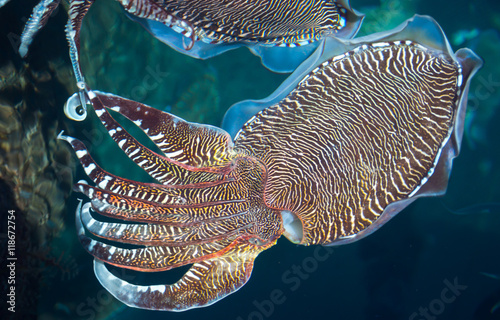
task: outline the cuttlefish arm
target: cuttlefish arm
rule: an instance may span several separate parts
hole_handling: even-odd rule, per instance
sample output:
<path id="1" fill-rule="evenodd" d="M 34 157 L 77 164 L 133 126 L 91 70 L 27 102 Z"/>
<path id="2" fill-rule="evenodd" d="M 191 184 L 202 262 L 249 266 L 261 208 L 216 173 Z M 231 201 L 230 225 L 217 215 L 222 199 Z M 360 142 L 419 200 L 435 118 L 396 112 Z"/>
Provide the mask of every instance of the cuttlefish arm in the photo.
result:
<path id="1" fill-rule="evenodd" d="M 142 104 L 116 96 L 98 92 L 88 91 L 89 101 L 111 137 L 130 159 L 159 183 L 142 183 L 121 178 L 102 169 L 93 159 L 83 143 L 76 139 L 63 135 L 59 137 L 71 144 L 85 171 L 95 186 L 82 182 L 75 184 L 75 189 L 89 197 L 91 202 L 78 207 L 76 218 L 80 241 L 85 249 L 96 258 L 95 273 L 102 285 L 121 301 L 128 305 L 146 309 L 179 311 L 211 304 L 240 288 L 249 279 L 256 255 L 272 246 L 283 232 L 280 212 L 265 206 L 262 197 L 266 172 L 262 164 L 251 157 L 235 152 L 229 135 L 221 129 L 190 123 Z M 136 271 L 157 272 L 191 264 L 189 271 L 177 282 L 171 285 L 143 286 L 129 283 L 111 274 L 103 263 Z M 108 110 L 119 112 L 141 128 L 157 146 L 161 154 L 148 149 L 131 136 L 111 115 Z M 113 222 L 101 221 L 98 216 L 113 218 Z"/>

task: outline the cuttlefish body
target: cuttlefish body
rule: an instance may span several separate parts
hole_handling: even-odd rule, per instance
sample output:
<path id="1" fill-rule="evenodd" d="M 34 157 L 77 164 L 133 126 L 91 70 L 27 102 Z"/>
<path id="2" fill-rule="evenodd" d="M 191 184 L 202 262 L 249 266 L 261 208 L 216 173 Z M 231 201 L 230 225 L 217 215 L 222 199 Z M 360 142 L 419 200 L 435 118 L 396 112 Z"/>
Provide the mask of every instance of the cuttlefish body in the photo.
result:
<path id="1" fill-rule="evenodd" d="M 350 7 L 349 0 L 281 0 L 275 1 L 261 0 L 117 0 L 131 19 L 139 23 L 155 37 L 177 51 L 195 58 L 206 59 L 230 50 L 245 46 L 262 59 L 263 65 L 276 72 L 291 72 L 315 50 L 320 40 L 328 36 L 343 38 L 351 38 L 357 33 L 364 16 Z M 66 28 L 66 36 L 69 43 L 70 53 L 76 80 L 80 87 L 84 85 L 84 78 L 80 66 L 80 33 L 83 20 L 95 0 L 69 0 L 68 21 Z M 44 27 L 50 16 L 60 4 L 60 0 L 40 0 L 26 24 L 20 40 L 19 52 L 24 58 L 28 53 L 28 49 L 37 33 Z"/>
<path id="2" fill-rule="evenodd" d="M 180 311 L 209 305 L 237 290 L 249 279 L 255 259 L 259 253 L 273 246 L 282 234 L 298 245 L 335 245 L 354 241 L 373 232 L 418 197 L 442 194 L 446 188 L 452 160 L 459 153 L 469 81 L 482 62 L 471 50 L 462 49 L 453 54 L 439 26 L 431 18 L 416 16 L 394 30 L 350 41 L 327 38 L 310 58 L 304 62 L 272 96 L 262 101 L 244 101 L 229 109 L 224 121 L 226 131 L 212 126 L 189 123 L 175 116 L 124 98 L 95 91 L 87 91 L 90 103 L 111 137 L 131 160 L 147 172 L 158 183 L 142 183 L 121 178 L 103 170 L 92 159 L 82 142 L 66 136 L 60 137 L 71 143 L 87 174 L 95 186 L 80 181 L 74 188 L 91 199 L 77 210 L 77 222 L 81 243 L 95 258 L 95 273 L 101 284 L 119 300 L 130 306 L 147 309 Z M 143 285 L 131 284 L 109 272 L 105 264 L 152 273 L 191 264 L 190 270 L 175 284 Z M 143 146 L 112 118 L 108 110 L 120 113 L 143 130 L 159 150 L 155 152 Z M 112 217 L 114 222 L 98 221 L 99 216 Z"/>

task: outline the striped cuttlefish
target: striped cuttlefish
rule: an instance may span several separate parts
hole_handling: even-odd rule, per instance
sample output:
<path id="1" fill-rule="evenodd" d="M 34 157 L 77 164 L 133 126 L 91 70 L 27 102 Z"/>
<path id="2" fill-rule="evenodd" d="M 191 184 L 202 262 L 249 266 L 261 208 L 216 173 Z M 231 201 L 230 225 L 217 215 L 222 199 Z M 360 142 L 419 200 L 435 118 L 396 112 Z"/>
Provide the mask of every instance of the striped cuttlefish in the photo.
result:
<path id="1" fill-rule="evenodd" d="M 118 299 L 129 306 L 147 309 L 180 311 L 212 304 L 239 289 L 249 280 L 256 255 L 273 246 L 281 235 L 300 245 L 335 245 L 353 242 L 375 231 L 417 198 L 445 193 L 453 159 L 460 151 L 469 82 L 482 63 L 470 49 L 461 49 L 453 53 L 440 27 L 429 17 L 416 16 L 393 30 L 352 40 L 340 40 L 329 36 L 322 40 L 317 50 L 268 98 L 260 101 L 243 101 L 233 106 L 226 114 L 222 128 L 192 123 L 132 100 L 85 88 L 85 97 L 111 137 L 127 156 L 154 179 L 154 183 L 131 181 L 105 171 L 94 161 L 83 143 L 62 133 L 59 137 L 70 143 L 92 183 L 81 181 L 75 185 L 75 189 L 91 199 L 77 208 L 77 227 L 82 245 L 94 258 L 95 274 L 103 286 Z M 159 272 L 190 264 L 189 270 L 175 284 L 135 285 L 111 273 L 105 265 L 147 272 Z M 112 116 L 111 111 L 119 113 L 141 129 L 157 147 L 156 151 L 148 149 L 133 137 Z M 76 94 L 67 102 L 68 114 L 73 114 L 81 98 Z"/>

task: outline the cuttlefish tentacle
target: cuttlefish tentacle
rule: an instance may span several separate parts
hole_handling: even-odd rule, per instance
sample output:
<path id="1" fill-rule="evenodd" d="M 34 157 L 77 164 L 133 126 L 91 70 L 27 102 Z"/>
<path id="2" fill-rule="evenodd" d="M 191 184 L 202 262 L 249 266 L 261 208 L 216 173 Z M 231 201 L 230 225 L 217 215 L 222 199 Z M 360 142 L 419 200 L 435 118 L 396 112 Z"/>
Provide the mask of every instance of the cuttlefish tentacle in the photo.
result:
<path id="1" fill-rule="evenodd" d="M 245 231 L 251 227 L 253 223 L 249 214 L 243 213 L 200 224 L 191 225 L 161 224 L 134 224 L 103 222 L 94 219 L 89 210 L 81 212 L 81 219 L 87 230 L 95 236 L 109 240 L 119 241 L 125 243 L 150 246 L 159 245 L 166 245 L 170 246 L 177 245 L 181 242 L 185 244 L 195 244 L 209 242 L 230 236 L 230 238 L 241 231 Z"/>
<path id="2" fill-rule="evenodd" d="M 185 46 L 185 50 L 190 50 L 197 38 L 192 24 L 177 17 L 154 2 L 146 0 L 131 1 L 117 0 L 122 5 L 126 11 L 140 18 L 146 18 L 164 23 L 168 26 L 175 25 L 181 25 L 185 30 L 184 35 L 190 39 L 191 43 Z M 69 43 L 71 60 L 77 83 L 83 83 L 84 79 L 81 71 L 79 59 L 80 47 L 80 33 L 83 20 L 95 0 L 74 0 L 69 2 L 70 6 L 68 12 L 69 18 L 66 27 L 66 36 Z M 21 44 L 19 50 L 20 55 L 23 57 L 27 56 L 28 48 L 32 42 L 34 37 L 46 24 L 49 17 L 60 4 L 60 0 L 42 0 L 33 10 L 33 12 L 24 29 L 21 38 Z"/>
<path id="3" fill-rule="evenodd" d="M 163 208 L 161 215 L 164 217 L 181 208 L 191 211 L 190 217 L 195 211 L 204 210 L 209 206 L 218 206 L 226 212 L 233 212 L 244 208 L 243 201 L 233 193 L 228 185 L 234 181 L 237 177 L 229 177 L 223 181 L 177 186 L 167 186 L 159 184 L 135 182 L 121 178 L 103 170 L 92 158 L 83 143 L 76 139 L 62 135 L 58 138 L 68 141 L 74 149 L 86 173 L 100 189 L 95 188 L 81 183 L 75 184 L 75 190 L 81 192 L 105 205 L 113 206 L 118 209 L 133 211 L 138 211 L 138 208 L 143 208 L 142 211 L 154 212 L 158 208 Z M 118 196 L 123 196 L 130 199 L 128 202 L 118 201 L 117 204 L 112 202 Z M 196 215 L 201 219 L 208 216 L 204 213 Z M 123 214 L 121 218 L 128 218 Z M 184 219 L 185 224 L 188 220 Z"/>
<path id="4" fill-rule="evenodd" d="M 83 20 L 95 0 L 74 0 L 69 1 L 68 20 L 65 31 L 67 40 L 69 45 L 69 52 L 75 77 L 80 93 L 79 97 L 81 106 L 85 106 L 86 103 L 84 93 L 86 87 L 84 77 L 80 65 L 80 33 Z M 195 30 L 192 24 L 188 21 L 181 19 L 152 1 L 146 0 L 128 1 L 118 0 L 122 5 L 126 11 L 139 18 L 145 18 L 161 22 L 168 26 L 177 25 L 184 29 L 183 35 L 190 38 L 191 42 L 183 47 L 186 50 L 191 50 L 197 38 Z M 33 9 L 33 12 L 26 24 L 21 37 L 21 43 L 18 52 L 23 57 L 27 57 L 28 49 L 37 33 L 46 25 L 47 21 L 50 16 L 60 4 L 60 0 L 41 0 L 39 4 Z M 83 110 L 84 114 L 74 115 L 71 117 L 75 120 L 80 121 L 84 119 L 86 115 L 85 110 Z"/>
<path id="5" fill-rule="evenodd" d="M 83 144 L 76 139 L 60 135 L 60 138 L 70 142 L 88 175 L 100 188 L 92 187 L 84 183 L 76 184 L 75 189 L 85 194 L 91 199 L 94 209 L 103 215 L 124 220 L 139 222 L 152 222 L 168 224 L 169 228 L 163 226 L 162 241 L 182 242 L 197 241 L 207 242 L 222 235 L 223 230 L 228 233 L 249 228 L 253 222 L 248 214 L 249 204 L 244 198 L 252 196 L 250 191 L 240 188 L 240 192 L 235 192 L 238 187 L 229 185 L 239 180 L 240 170 L 235 170 L 235 176 L 224 183 L 205 185 L 202 189 L 199 185 L 185 186 L 165 186 L 154 184 L 138 183 L 134 187 L 130 182 L 115 176 L 103 170 L 94 161 Z M 86 224 L 90 232 L 105 238 L 111 225 L 87 219 Z M 122 231 L 135 229 L 143 230 L 142 226 L 130 224 L 121 226 Z M 133 241 L 129 237 L 123 236 L 121 231 L 119 236 L 114 238 L 123 242 Z"/>
<path id="6" fill-rule="evenodd" d="M 224 179 L 227 171 L 231 169 L 230 165 L 215 167 L 200 167 L 189 165 L 189 159 L 193 155 L 184 155 L 188 160 L 183 162 L 176 160 L 185 150 L 181 149 L 171 153 L 165 153 L 165 156 L 156 153 L 145 147 L 134 138 L 120 125 L 115 121 L 106 109 L 99 96 L 90 90 L 89 97 L 96 113 L 112 138 L 131 160 L 133 161 L 153 178 L 166 185 L 179 185 L 206 182 L 212 182 Z M 126 106 L 130 100 L 120 98 Z M 110 108 L 119 112 L 121 107 Z M 175 121 L 170 124 L 175 127 Z M 138 125 L 138 120 L 134 123 Z M 144 107 L 144 105 L 138 104 Z M 216 152 L 217 150 L 211 151 Z"/>
<path id="7" fill-rule="evenodd" d="M 77 227 L 79 231 L 79 238 L 84 248 L 96 258 L 109 264 L 133 270 L 146 271 L 163 271 L 193 263 L 201 259 L 209 259 L 213 255 L 222 251 L 226 250 L 237 237 L 237 235 L 203 242 L 194 242 L 186 243 L 178 241 L 176 245 L 170 244 L 157 245 L 159 241 L 149 241 L 142 243 L 140 248 L 123 248 L 101 242 L 90 238 L 85 235 L 85 230 L 84 223 L 89 223 L 91 229 L 94 221 L 90 216 L 90 206 L 86 203 L 77 211 Z M 135 235 L 139 236 L 139 226 L 156 232 L 157 233 L 149 234 L 150 238 L 155 238 L 161 235 L 160 231 L 148 225 L 131 225 L 132 229 L 126 228 L 127 225 L 122 225 L 114 232 L 129 233 L 130 238 Z M 120 242 L 136 244 L 136 241 L 122 241 L 120 238 Z"/>
<path id="8" fill-rule="evenodd" d="M 188 166 L 197 168 L 208 167 L 210 168 L 226 166 L 232 159 L 234 155 L 232 139 L 227 132 L 219 128 L 208 125 L 203 125 L 190 123 L 180 118 L 140 103 L 114 95 L 94 91 L 100 101 L 95 101 L 94 107 L 99 110 L 101 106 L 100 104 L 118 112 L 139 126 L 165 155 L 169 158 L 175 161 Z"/>
<path id="9" fill-rule="evenodd" d="M 84 80 L 80 66 L 80 32 L 83 20 L 89 9 L 94 2 L 94 0 L 76 0 L 74 1 L 70 1 L 70 5 L 68 13 L 69 18 L 66 27 L 66 37 L 69 44 L 69 52 L 76 80 L 80 90 L 85 89 Z M 81 101 L 82 105 L 84 105 L 85 101 Z"/>
<path id="10" fill-rule="evenodd" d="M 202 206 L 163 206 L 155 205 L 151 202 L 137 198 L 126 196 L 116 195 L 111 192 L 79 183 L 76 189 L 91 198 L 93 209 L 103 215 L 113 218 L 136 222 L 144 222 L 160 224 L 193 225 L 200 222 L 204 222 L 221 219 L 236 214 L 247 211 L 249 205 L 242 202 L 235 203 L 211 204 L 206 204 Z"/>
<path id="11" fill-rule="evenodd" d="M 211 304 L 237 290 L 246 283 L 251 274 L 254 260 L 258 254 L 276 243 L 277 235 L 265 242 L 257 238 L 253 238 L 250 232 L 240 233 L 228 232 L 222 237 L 203 243 L 176 241 L 177 245 L 148 246 L 144 248 L 126 249 L 112 246 L 90 238 L 86 236 L 83 224 L 87 224 L 87 230 L 93 229 L 94 220 L 90 214 L 90 204 L 86 203 L 77 210 L 77 227 L 81 243 L 86 250 L 96 257 L 95 264 L 95 273 L 102 285 L 113 295 L 129 306 L 157 310 L 175 310 L 179 311 Z M 143 286 L 131 284 L 111 274 L 100 260 L 111 265 L 134 270 L 155 272 L 167 270 L 189 264 L 194 264 L 179 281 L 171 285 L 161 285 Z M 136 226 L 132 231 L 122 224 L 103 224 L 99 233 L 114 230 L 113 233 L 126 233 L 131 231 L 140 236 L 144 236 L 143 231 L 154 231 L 150 238 L 154 238 L 161 234 L 160 226 L 148 225 Z M 137 241 L 144 245 L 150 245 L 159 241 Z M 119 242 L 136 243 L 133 241 L 123 241 Z M 242 226 L 237 222 L 235 226 Z M 144 228 L 141 232 L 138 228 Z"/>
<path id="12" fill-rule="evenodd" d="M 73 148 L 87 174 L 99 188 L 95 188 L 82 183 L 76 184 L 75 189 L 91 197 L 94 208 L 103 214 L 111 217 L 140 222 L 153 221 L 160 223 L 193 223 L 210 219 L 215 219 L 231 215 L 248 210 L 248 205 L 244 199 L 250 195 L 247 188 L 239 188 L 236 182 L 245 171 L 238 170 L 230 170 L 224 180 L 184 185 L 168 185 L 134 182 L 120 178 L 105 171 L 93 160 L 85 146 L 77 139 L 60 135 L 60 138 L 69 142 Z M 249 162 L 244 158 L 238 157 L 231 166 L 242 162 Z M 107 123 L 114 120 L 107 119 Z M 259 164 L 255 163 L 258 170 Z"/>
<path id="13" fill-rule="evenodd" d="M 147 191 L 138 191 L 136 195 L 128 196 L 115 193 L 111 191 L 92 187 L 85 184 L 76 184 L 75 190 L 83 193 L 101 201 L 107 205 L 111 205 L 117 208 L 127 209 L 136 206 L 146 208 L 151 207 L 147 204 L 153 204 L 158 208 L 162 208 L 162 214 L 167 214 L 178 209 L 185 208 L 203 209 L 207 207 L 220 206 L 235 204 L 234 209 L 238 204 L 243 203 L 245 198 L 236 198 L 237 195 L 231 192 L 232 186 L 221 186 L 221 188 L 208 188 L 205 190 L 198 188 L 192 189 L 181 189 L 181 191 L 194 191 L 174 197 L 170 203 L 162 202 L 161 199 L 165 199 L 161 191 L 148 194 Z M 224 199 L 225 194 L 231 195 L 229 199 Z M 204 190 L 208 193 L 208 196 L 204 194 Z M 217 194 L 221 199 L 217 200 Z M 120 198 L 120 201 L 115 200 Z"/>
<path id="14" fill-rule="evenodd" d="M 48 20 L 50 16 L 58 6 L 61 0 L 41 0 L 35 7 L 30 17 L 26 23 L 25 27 L 21 35 L 21 43 L 19 49 L 18 48 L 19 54 L 23 57 L 27 57 L 28 49 L 32 42 L 36 34 L 44 27 Z"/>
<path id="15" fill-rule="evenodd" d="M 132 284 L 117 277 L 107 270 L 104 264 L 98 260 L 94 260 L 94 272 L 101 283 L 114 297 L 131 307 L 155 310 L 166 310 L 181 311 L 193 308 L 211 305 L 242 287 L 249 280 L 253 267 L 254 261 L 258 254 L 273 245 L 275 241 L 262 245 L 251 244 L 248 240 L 239 238 L 234 243 L 222 256 L 196 262 L 180 280 L 170 285 L 152 285 L 148 286 Z"/>
<path id="16" fill-rule="evenodd" d="M 109 245 L 87 237 L 82 232 L 80 240 L 84 248 L 97 258 L 110 264 L 136 270 L 143 269 L 154 271 L 166 270 L 203 259 L 207 259 L 216 254 L 219 255 L 230 246 L 233 241 L 239 237 L 252 231 L 257 223 L 254 216 L 246 212 L 208 221 L 189 224 L 139 224 L 109 223 L 96 220 L 91 216 L 88 208 L 91 206 L 87 205 L 77 213 L 77 220 L 91 233 L 97 237 L 115 241 L 120 243 L 135 244 L 148 247 L 136 249 L 128 249 L 113 245 Z"/>

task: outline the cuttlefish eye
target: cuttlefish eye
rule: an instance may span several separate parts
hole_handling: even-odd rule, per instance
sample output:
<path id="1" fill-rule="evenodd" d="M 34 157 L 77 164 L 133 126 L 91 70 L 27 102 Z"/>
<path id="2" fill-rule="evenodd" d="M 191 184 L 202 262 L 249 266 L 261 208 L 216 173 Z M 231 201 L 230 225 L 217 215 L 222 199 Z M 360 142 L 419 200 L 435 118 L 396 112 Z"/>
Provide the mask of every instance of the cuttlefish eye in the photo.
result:
<path id="1" fill-rule="evenodd" d="M 77 121 L 82 121 L 86 119 L 87 114 L 86 105 L 84 106 L 82 105 L 79 93 L 75 93 L 67 100 L 64 106 L 64 112 L 67 117 L 72 120 Z"/>

